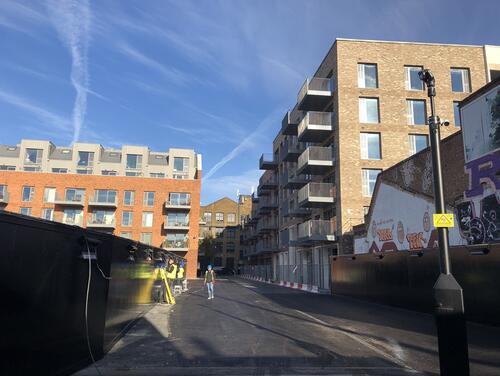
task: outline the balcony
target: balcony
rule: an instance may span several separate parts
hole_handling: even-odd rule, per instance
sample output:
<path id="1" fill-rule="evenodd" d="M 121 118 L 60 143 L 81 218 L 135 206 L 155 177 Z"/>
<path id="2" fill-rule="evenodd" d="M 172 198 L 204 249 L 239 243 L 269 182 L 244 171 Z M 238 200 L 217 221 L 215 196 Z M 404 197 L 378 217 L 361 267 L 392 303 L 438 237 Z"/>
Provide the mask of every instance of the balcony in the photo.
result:
<path id="1" fill-rule="evenodd" d="M 294 111 L 287 111 L 282 121 L 281 133 L 284 135 L 297 135 L 297 127 L 301 117 L 302 117 L 302 112 L 297 110 L 292 110 Z"/>
<path id="2" fill-rule="evenodd" d="M 314 208 L 318 208 L 327 206 L 332 204 L 336 201 L 334 197 L 335 191 L 334 184 L 330 183 L 309 183 L 298 191 L 298 205 L 301 207 Z"/>
<path id="3" fill-rule="evenodd" d="M 259 214 L 265 214 L 270 212 L 270 211 L 278 208 L 278 204 L 276 200 L 274 199 L 267 198 L 263 197 L 261 197 L 259 201 L 259 203 L 258 210 Z"/>
<path id="4" fill-rule="evenodd" d="M 64 216 L 60 221 L 61 223 L 69 225 L 82 226 L 83 224 L 83 219 L 81 216 L 77 216 L 75 217 L 68 217 L 64 218 Z"/>
<path id="5" fill-rule="evenodd" d="M 116 225 L 116 222 L 115 217 L 98 217 L 92 216 L 88 219 L 86 228 L 96 228 L 111 229 L 115 229 Z"/>
<path id="6" fill-rule="evenodd" d="M 106 199 L 94 197 L 96 198 L 92 199 L 89 199 L 88 205 L 90 206 L 97 207 L 102 207 L 117 208 L 118 205 L 116 197 L 112 198 L 104 198 Z"/>
<path id="7" fill-rule="evenodd" d="M 4 204 L 8 204 L 9 202 L 9 195 L 7 191 L 0 191 L 0 205 Z"/>
<path id="8" fill-rule="evenodd" d="M 270 175 L 268 175 L 264 174 L 259 180 L 258 192 L 258 196 L 269 195 L 271 190 L 274 190 L 278 188 L 278 182 L 275 175 L 274 174 Z"/>
<path id="9" fill-rule="evenodd" d="M 297 160 L 300 155 L 304 150 L 304 146 L 303 145 L 298 143 L 299 142 L 293 142 L 290 140 L 286 142 L 285 142 L 281 148 L 280 149 L 280 161 L 284 161 L 293 162 L 297 161 Z"/>
<path id="10" fill-rule="evenodd" d="M 331 102 L 333 94 L 333 87 L 332 80 L 328 78 L 318 78 L 314 77 L 306 80 L 299 92 L 297 98 L 297 109 L 304 111 L 321 111 Z"/>
<path id="11" fill-rule="evenodd" d="M 190 200 L 166 200 L 165 203 L 165 207 L 166 209 L 181 210 L 190 210 L 191 208 L 191 204 Z"/>
<path id="12" fill-rule="evenodd" d="M 331 134 L 333 130 L 332 113 L 330 112 L 307 112 L 299 124 L 298 129 L 298 140 L 301 142 L 319 142 L 323 141 L 328 138 Z"/>
<path id="13" fill-rule="evenodd" d="M 189 225 L 189 221 L 181 221 L 171 220 L 169 221 L 167 217 L 162 228 L 166 229 L 164 230 L 179 231 L 189 231 L 190 226 Z"/>
<path id="14" fill-rule="evenodd" d="M 162 249 L 163 248 L 169 251 L 181 251 L 183 252 L 188 251 L 189 247 L 189 243 L 187 239 L 183 240 L 165 240 L 162 245 Z"/>
<path id="15" fill-rule="evenodd" d="M 274 155 L 270 153 L 263 153 L 259 161 L 259 169 L 262 170 L 275 170 L 278 166 L 278 162 L 274 159 Z"/>
<path id="16" fill-rule="evenodd" d="M 262 220 L 258 222 L 257 227 L 257 231 L 260 235 L 267 234 L 278 229 L 277 222 L 273 220 Z"/>
<path id="17" fill-rule="evenodd" d="M 283 175 L 284 187 L 286 189 L 299 189 L 303 187 L 305 185 L 310 182 L 310 177 L 306 176 L 307 175 L 302 175 L 295 173 L 286 173 Z"/>
<path id="18" fill-rule="evenodd" d="M 259 254 L 267 254 L 279 251 L 279 248 L 277 242 L 273 241 L 269 241 L 271 242 L 257 242 L 256 249 L 256 253 Z"/>
<path id="19" fill-rule="evenodd" d="M 85 196 L 83 195 L 67 195 L 64 197 L 58 197 L 54 200 L 54 204 L 58 205 L 71 206 L 76 206 L 83 207 L 85 204 Z"/>
<path id="20" fill-rule="evenodd" d="M 300 156 L 298 160 L 297 171 L 298 173 L 318 175 L 321 175 L 325 173 L 334 166 L 334 155 L 332 147 L 319 147 L 313 146 L 307 148 Z"/>
<path id="21" fill-rule="evenodd" d="M 332 242 L 336 240 L 335 231 L 333 224 L 330 220 L 310 220 L 303 223 L 299 224 L 298 229 L 298 237 L 297 241 L 300 243 L 321 242 Z"/>

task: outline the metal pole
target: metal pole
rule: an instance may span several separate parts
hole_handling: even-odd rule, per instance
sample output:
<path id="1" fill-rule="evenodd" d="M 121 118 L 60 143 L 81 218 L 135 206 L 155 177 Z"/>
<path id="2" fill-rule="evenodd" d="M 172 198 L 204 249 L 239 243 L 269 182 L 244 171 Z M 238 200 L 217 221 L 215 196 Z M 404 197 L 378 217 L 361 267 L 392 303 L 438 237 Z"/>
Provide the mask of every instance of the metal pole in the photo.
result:
<path id="1" fill-rule="evenodd" d="M 448 231 L 447 227 L 439 227 L 438 234 L 440 265 L 440 274 L 434 286 L 434 295 L 436 306 L 435 312 L 438 340 L 440 368 L 441 376 L 469 376 L 469 370 L 467 333 L 464 309 L 463 293 L 462 289 L 452 274 L 450 259 Z M 446 213 L 446 206 L 444 198 L 443 181 L 440 147 L 440 131 L 441 121 L 435 113 L 435 80 L 430 70 L 426 69 L 419 73 L 419 77 L 427 86 L 431 109 L 429 120 L 430 143 L 432 158 L 436 215 Z"/>

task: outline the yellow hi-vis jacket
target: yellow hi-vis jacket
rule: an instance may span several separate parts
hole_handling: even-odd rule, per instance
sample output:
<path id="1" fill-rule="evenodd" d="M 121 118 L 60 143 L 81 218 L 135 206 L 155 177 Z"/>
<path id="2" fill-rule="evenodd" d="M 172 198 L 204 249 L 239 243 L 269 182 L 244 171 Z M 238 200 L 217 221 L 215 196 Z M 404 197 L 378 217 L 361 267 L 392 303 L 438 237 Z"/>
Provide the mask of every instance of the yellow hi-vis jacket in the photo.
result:
<path id="1" fill-rule="evenodd" d="M 177 278 L 182 279 L 184 276 L 184 268 L 182 267 L 180 267 L 178 273 Z"/>
<path id="2" fill-rule="evenodd" d="M 173 271 L 167 272 L 167 279 L 172 279 L 172 280 L 176 278 L 177 272 L 177 266 L 176 264 L 172 264 L 173 267 L 172 270 Z M 170 267 L 170 266 L 171 265 L 167 266 Z"/>

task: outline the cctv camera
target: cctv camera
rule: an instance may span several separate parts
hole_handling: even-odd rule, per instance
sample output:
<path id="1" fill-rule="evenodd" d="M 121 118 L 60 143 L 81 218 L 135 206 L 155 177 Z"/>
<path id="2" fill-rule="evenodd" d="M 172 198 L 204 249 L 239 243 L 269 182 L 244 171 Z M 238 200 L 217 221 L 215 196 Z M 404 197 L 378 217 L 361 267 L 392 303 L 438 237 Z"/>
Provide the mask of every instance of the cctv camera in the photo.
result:
<path id="1" fill-rule="evenodd" d="M 449 120 L 445 119 L 446 120 L 441 121 L 441 125 L 445 126 L 449 126 L 450 124 Z"/>

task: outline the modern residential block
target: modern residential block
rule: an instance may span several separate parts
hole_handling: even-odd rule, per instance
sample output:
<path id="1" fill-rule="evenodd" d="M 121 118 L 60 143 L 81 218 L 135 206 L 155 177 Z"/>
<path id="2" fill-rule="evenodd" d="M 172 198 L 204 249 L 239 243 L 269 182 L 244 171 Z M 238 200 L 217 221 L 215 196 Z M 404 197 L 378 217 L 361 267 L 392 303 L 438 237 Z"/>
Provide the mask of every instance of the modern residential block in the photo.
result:
<path id="1" fill-rule="evenodd" d="M 436 79 L 436 112 L 443 119 L 449 119 L 451 126 L 442 129 L 443 138 L 455 133 L 460 129 L 459 103 L 472 92 L 500 74 L 500 47 L 337 39 L 311 78 L 305 80 L 290 110 L 286 111 L 279 131 L 272 143 L 272 154 L 264 154 L 259 163 L 260 169 L 265 170 L 258 188 L 259 197 L 255 197 L 251 216 L 245 220 L 243 235 L 247 270 L 266 270 L 267 275 L 262 278 L 296 283 L 312 288 L 329 289 L 329 256 L 337 254 L 353 253 L 353 226 L 363 223 L 379 173 L 429 146 L 427 121 L 430 111 L 427 94 L 417 74 L 424 68 L 431 69 Z M 270 187 L 266 182 L 277 180 L 279 185 Z M 270 228 L 266 223 L 277 223 L 277 228 Z"/>
<path id="2" fill-rule="evenodd" d="M 189 279 L 196 276 L 198 250 L 201 168 L 201 156 L 192 150 L 171 148 L 168 152 L 154 152 L 145 147 L 123 145 L 122 149 L 109 149 L 97 144 L 76 143 L 70 147 L 58 147 L 49 141 L 23 140 L 19 144 L 12 146 L 0 145 L 0 209 L 108 232 L 166 249 L 187 258 L 188 264 L 187 274 Z"/>

